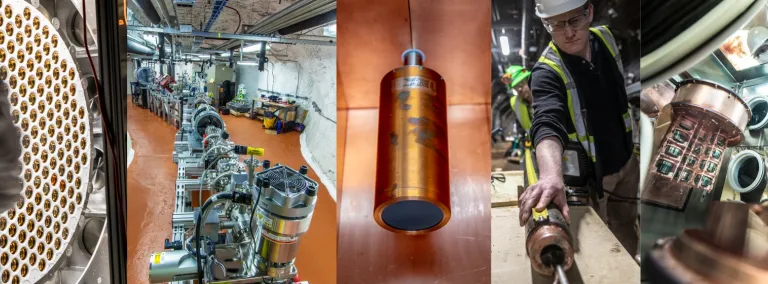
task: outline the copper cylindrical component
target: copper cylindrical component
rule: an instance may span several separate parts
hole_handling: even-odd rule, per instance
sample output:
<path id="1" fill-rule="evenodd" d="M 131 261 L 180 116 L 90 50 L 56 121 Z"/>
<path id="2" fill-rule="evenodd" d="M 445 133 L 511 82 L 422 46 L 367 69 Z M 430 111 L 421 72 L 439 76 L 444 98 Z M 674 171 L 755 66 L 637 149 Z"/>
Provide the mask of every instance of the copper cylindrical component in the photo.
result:
<path id="1" fill-rule="evenodd" d="M 434 231 L 445 225 L 450 220 L 450 190 L 447 125 L 446 86 L 443 78 L 436 72 L 421 65 L 424 55 L 419 50 L 408 50 L 403 55 L 404 66 L 390 72 L 382 79 L 379 115 L 378 146 L 374 212 L 374 217 L 377 223 L 384 228 L 394 232 L 416 235 Z"/>
<path id="2" fill-rule="evenodd" d="M 751 117 L 751 113 L 746 103 L 730 90 L 717 84 L 697 79 L 682 81 L 668 107 L 672 107 L 671 125 L 662 139 L 659 149 L 653 159 L 641 197 L 645 201 L 677 209 L 683 209 L 691 189 L 710 191 L 714 188 L 716 178 L 723 165 L 726 147 L 738 145 L 744 137 L 742 133 Z"/>
<path id="3" fill-rule="evenodd" d="M 752 226 L 763 227 L 760 221 L 753 223 L 754 214 L 759 214 L 760 209 L 755 210 L 755 205 L 742 204 L 731 202 L 712 202 L 708 213 L 704 229 L 687 229 L 675 237 L 658 240 L 650 251 L 646 260 L 648 269 L 646 275 L 650 277 L 651 282 L 668 283 L 670 278 L 676 283 L 764 283 L 768 276 L 768 254 L 765 248 L 768 247 L 768 240 Z"/>
<path id="4" fill-rule="evenodd" d="M 571 236 L 568 230 L 568 226 L 561 212 L 551 205 L 547 210 L 541 213 L 536 213 L 530 218 L 526 224 L 526 250 L 535 271 L 541 274 L 550 276 L 554 274 L 556 265 L 561 265 L 566 272 L 573 265 L 574 257 L 574 251 Z"/>

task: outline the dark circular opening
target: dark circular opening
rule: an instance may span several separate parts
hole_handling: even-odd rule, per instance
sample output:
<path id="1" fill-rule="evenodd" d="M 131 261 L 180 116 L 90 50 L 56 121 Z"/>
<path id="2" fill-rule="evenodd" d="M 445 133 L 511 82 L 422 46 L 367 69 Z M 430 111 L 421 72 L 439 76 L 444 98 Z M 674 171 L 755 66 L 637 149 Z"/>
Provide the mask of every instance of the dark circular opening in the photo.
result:
<path id="1" fill-rule="evenodd" d="M 558 246 L 553 244 L 554 245 L 548 245 L 541 250 L 540 258 L 543 264 L 548 266 L 563 265 L 565 262 L 565 253 L 562 248 Z"/>
<path id="2" fill-rule="evenodd" d="M 760 101 L 762 102 L 759 102 L 751 108 L 752 116 L 748 124 L 748 126 L 752 126 L 756 125 L 762 121 L 764 120 L 764 119 L 768 114 L 768 104 L 764 101 Z"/>
<path id="3" fill-rule="evenodd" d="M 429 202 L 417 200 L 406 200 L 391 204 L 382 211 L 382 220 L 389 226 L 398 230 L 411 231 L 417 231 L 429 229 L 439 224 L 442 220 L 444 216 L 439 207 Z"/>
<path id="4" fill-rule="evenodd" d="M 91 255 L 95 252 L 100 236 L 102 229 L 104 225 L 104 221 L 100 219 L 95 219 L 95 218 L 87 221 L 82 232 L 82 241 L 85 249 L 88 254 Z"/>
<path id="5" fill-rule="evenodd" d="M 746 158 L 739 168 L 737 174 L 739 185 L 743 188 L 749 187 L 758 177 L 759 165 L 759 160 L 752 156 Z"/>
<path id="6" fill-rule="evenodd" d="M 201 136 L 205 134 L 205 131 L 208 126 L 213 126 L 217 128 L 223 128 L 222 122 L 219 117 L 212 115 L 208 115 L 198 120 L 197 129 L 198 132 Z"/>

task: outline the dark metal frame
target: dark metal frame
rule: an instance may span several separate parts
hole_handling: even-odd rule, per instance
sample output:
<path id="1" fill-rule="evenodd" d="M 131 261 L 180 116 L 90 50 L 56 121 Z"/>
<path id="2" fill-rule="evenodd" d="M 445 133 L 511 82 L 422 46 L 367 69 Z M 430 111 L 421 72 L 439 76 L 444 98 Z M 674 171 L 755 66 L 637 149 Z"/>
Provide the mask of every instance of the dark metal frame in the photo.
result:
<path id="1" fill-rule="evenodd" d="M 126 166 L 127 162 L 126 151 L 126 120 L 127 110 L 126 106 L 127 84 L 126 72 L 127 60 L 127 36 L 126 1 L 107 1 L 95 0 L 98 24 L 99 68 L 99 81 L 100 92 L 105 102 L 105 107 L 103 115 L 110 124 L 104 125 L 106 135 L 111 135 L 111 145 L 107 145 L 106 154 L 106 188 L 108 227 L 109 235 L 110 283 L 115 284 L 127 283 L 126 276 L 126 267 L 127 261 L 125 223 L 126 209 Z M 112 148 L 116 155 L 112 155 Z"/>

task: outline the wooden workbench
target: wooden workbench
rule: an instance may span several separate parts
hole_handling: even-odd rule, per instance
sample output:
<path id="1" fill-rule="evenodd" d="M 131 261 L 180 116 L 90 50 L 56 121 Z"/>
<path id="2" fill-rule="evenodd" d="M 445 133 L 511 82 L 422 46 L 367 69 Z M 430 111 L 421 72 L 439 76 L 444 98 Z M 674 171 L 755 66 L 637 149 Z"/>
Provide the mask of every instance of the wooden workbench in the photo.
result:
<path id="1" fill-rule="evenodd" d="M 492 180 L 491 204 L 492 208 L 510 206 L 518 206 L 518 187 L 523 186 L 524 182 L 523 171 L 517 170 L 519 171 L 512 171 L 496 172 L 491 176 L 498 175 L 503 176 L 505 181 L 503 182 L 499 180 Z"/>
<path id="2" fill-rule="evenodd" d="M 575 239 L 575 264 L 567 273 L 570 283 L 604 284 L 621 283 L 640 283 L 640 267 L 623 247 L 591 207 L 579 206 L 571 206 L 571 224 L 570 229 Z M 504 284 L 511 283 L 523 283 L 552 284 L 554 279 L 550 277 L 544 277 L 532 270 L 525 248 L 525 228 L 519 226 L 519 208 L 515 206 L 506 206 L 500 207 L 495 205 L 491 210 L 492 236 L 492 258 L 491 263 L 492 283 Z M 522 185 L 522 179 L 509 179 L 520 174 L 512 172 L 503 172 L 508 177 L 502 188 L 507 190 L 497 191 L 502 195 L 493 194 L 492 199 L 495 203 L 507 200 L 517 201 L 517 196 L 509 196 L 515 192 L 518 185 Z M 521 184 L 514 184 L 517 180 Z"/>

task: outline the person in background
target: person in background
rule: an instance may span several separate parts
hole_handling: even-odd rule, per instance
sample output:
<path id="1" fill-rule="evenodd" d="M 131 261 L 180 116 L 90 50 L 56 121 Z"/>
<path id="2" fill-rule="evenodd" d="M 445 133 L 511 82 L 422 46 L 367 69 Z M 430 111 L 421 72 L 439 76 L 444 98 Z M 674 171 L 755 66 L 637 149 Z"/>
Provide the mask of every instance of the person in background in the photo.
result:
<path id="1" fill-rule="evenodd" d="M 539 182 L 528 187 L 520 197 L 520 225 L 524 225 L 534 210 L 541 212 L 551 203 L 560 208 L 566 220 L 571 222 L 566 197 L 562 163 L 564 150 L 581 152 L 590 165 L 589 169 L 580 169 L 582 174 L 589 179 L 590 204 L 629 253 L 634 256 L 638 250 L 637 209 L 637 198 L 639 179 L 639 162 L 634 153 L 634 143 L 632 139 L 632 126 L 621 59 L 618 46 L 610 30 L 604 26 L 590 28 L 595 9 L 588 0 L 535 0 L 536 14 L 553 38 L 532 70 L 530 86 L 532 92 L 534 113 L 530 133 L 533 138 L 539 172 Z"/>
<path id="2" fill-rule="evenodd" d="M 505 75 L 502 78 L 502 82 L 508 85 L 508 90 L 514 90 L 515 95 L 510 98 L 510 104 L 517 117 L 517 121 L 526 133 L 530 130 L 532 122 L 532 109 L 530 108 L 532 101 L 531 91 L 528 85 L 528 79 L 531 73 L 523 67 L 518 65 L 513 65 L 506 69 Z"/>
<path id="3" fill-rule="evenodd" d="M 13 122 L 13 118 L 11 112 L 11 106 L 9 100 L 9 89 L 5 82 L 0 81 L 0 214 L 13 207 L 21 198 L 21 194 L 23 187 L 22 180 L 20 175 L 22 166 L 20 158 L 21 152 L 21 136 L 19 131 Z"/>

